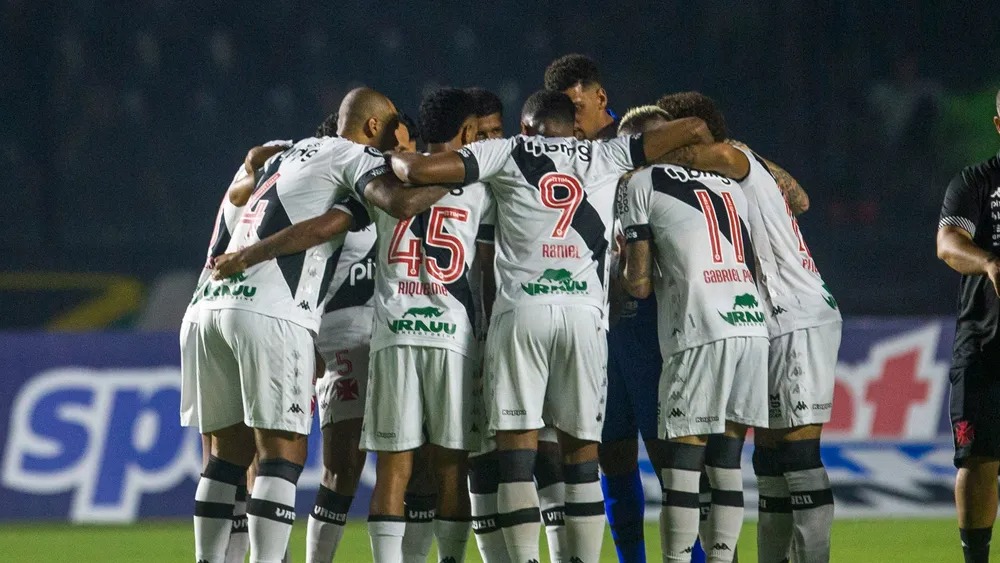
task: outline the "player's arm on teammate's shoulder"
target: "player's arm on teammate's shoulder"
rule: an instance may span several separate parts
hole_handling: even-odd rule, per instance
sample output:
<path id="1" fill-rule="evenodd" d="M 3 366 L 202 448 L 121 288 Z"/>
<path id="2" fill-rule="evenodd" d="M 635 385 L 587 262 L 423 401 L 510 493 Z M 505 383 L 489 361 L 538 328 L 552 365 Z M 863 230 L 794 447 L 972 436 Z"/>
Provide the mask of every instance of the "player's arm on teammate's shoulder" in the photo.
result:
<path id="1" fill-rule="evenodd" d="M 649 219 L 649 207 L 650 185 L 637 182 L 638 173 L 624 176 L 619 184 L 616 206 L 616 214 L 621 223 L 624 233 L 624 241 L 616 239 L 619 248 L 623 247 L 619 256 L 622 285 L 625 291 L 634 297 L 641 299 L 647 298 L 653 291 L 652 271 L 653 267 L 652 241 L 653 237 Z"/>
<path id="2" fill-rule="evenodd" d="M 403 182 L 416 185 L 435 184 L 466 184 L 466 168 L 462 158 L 455 152 L 451 151 L 429 155 L 414 153 L 392 153 L 389 158 L 394 174 Z"/>
<path id="3" fill-rule="evenodd" d="M 213 277 L 218 280 L 234 275 L 262 262 L 281 256 L 296 254 L 323 243 L 351 229 L 355 225 L 354 208 L 349 213 L 343 206 L 337 206 L 318 216 L 292 225 L 254 244 L 235 252 L 221 255 L 214 260 L 214 270 Z"/>
<path id="4" fill-rule="evenodd" d="M 985 275 L 989 277 L 998 296 L 1000 296 L 1000 258 L 977 245 L 974 241 L 971 233 L 961 227 L 949 225 L 944 225 L 938 228 L 936 244 L 938 258 L 944 261 L 951 268 L 964 275 Z"/>
<path id="5" fill-rule="evenodd" d="M 790 173 L 780 166 L 766 158 L 760 157 L 771 173 L 786 199 L 793 214 L 797 216 L 802 214 L 808 210 L 810 206 L 810 201 L 808 195 L 796 179 Z M 739 141 L 730 139 L 729 143 L 733 145 L 747 150 L 751 150 L 747 145 Z"/>
<path id="6" fill-rule="evenodd" d="M 690 168 L 715 172 L 740 182 L 749 174 L 750 164 L 747 155 L 735 147 L 726 143 L 712 143 L 706 144 L 690 145 L 674 150 L 660 158 L 659 162 L 681 165 Z"/>
<path id="7" fill-rule="evenodd" d="M 387 172 L 368 181 L 363 190 L 364 197 L 370 203 L 384 210 L 397 219 L 406 219 L 425 211 L 450 191 L 451 187 L 438 185 L 426 185 L 417 187 L 404 185 L 402 181 L 391 173 Z"/>
<path id="8" fill-rule="evenodd" d="M 256 185 L 259 171 L 270 157 L 287 149 L 291 145 L 281 144 L 270 144 L 251 148 L 244 159 L 243 174 L 229 188 L 228 195 L 230 202 L 237 207 L 245 206 Z"/>
<path id="9" fill-rule="evenodd" d="M 654 128 L 646 130 L 643 134 L 643 152 L 647 162 L 655 161 L 660 157 L 669 152 L 688 145 L 712 143 L 712 136 L 706 123 L 698 117 L 687 117 L 670 121 Z"/>

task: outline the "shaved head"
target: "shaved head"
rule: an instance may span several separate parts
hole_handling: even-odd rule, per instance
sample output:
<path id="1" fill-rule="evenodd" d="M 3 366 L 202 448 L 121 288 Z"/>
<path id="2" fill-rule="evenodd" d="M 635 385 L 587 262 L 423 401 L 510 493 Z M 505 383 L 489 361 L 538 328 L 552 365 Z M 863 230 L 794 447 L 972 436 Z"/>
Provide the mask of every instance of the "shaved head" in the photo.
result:
<path id="1" fill-rule="evenodd" d="M 371 88 L 361 87 L 352 90 L 345 95 L 338 112 L 338 135 L 359 143 L 366 144 L 382 150 L 387 150 L 395 146 L 395 131 L 398 126 L 398 117 L 396 108 L 386 96 Z"/>

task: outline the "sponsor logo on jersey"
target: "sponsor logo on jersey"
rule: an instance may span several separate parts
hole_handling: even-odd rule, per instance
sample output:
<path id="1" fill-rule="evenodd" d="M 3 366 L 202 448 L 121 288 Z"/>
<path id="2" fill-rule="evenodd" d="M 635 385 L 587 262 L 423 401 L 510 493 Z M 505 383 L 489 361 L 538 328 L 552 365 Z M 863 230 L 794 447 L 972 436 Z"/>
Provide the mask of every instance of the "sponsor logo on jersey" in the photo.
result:
<path id="1" fill-rule="evenodd" d="M 764 323 L 765 319 L 765 313 L 759 310 L 759 303 L 755 295 L 748 293 L 735 296 L 733 306 L 731 311 L 725 312 L 719 311 L 720 317 L 729 324 L 735 326 L 743 326 L 760 325 Z"/>
<path id="2" fill-rule="evenodd" d="M 372 258 L 368 258 L 363 261 L 357 262 L 351 265 L 349 272 L 348 283 L 353 287 L 358 281 L 367 280 L 373 280 L 375 271 L 375 263 Z"/>
<path id="3" fill-rule="evenodd" d="M 995 191 L 989 196 L 992 198 L 1000 198 L 1000 186 L 996 186 Z"/>
<path id="4" fill-rule="evenodd" d="M 438 307 L 429 306 L 425 307 L 412 307 L 403 314 L 403 318 L 388 321 L 388 327 L 394 333 L 429 335 L 455 335 L 457 331 L 457 324 L 439 321 L 428 320 L 444 315 L 444 311 Z M 413 317 L 412 321 L 406 317 Z"/>
<path id="5" fill-rule="evenodd" d="M 571 272 L 565 269 L 546 269 L 538 278 L 535 282 L 525 284 L 521 284 L 522 289 L 529 295 L 560 294 L 579 294 L 588 292 L 588 283 L 585 281 L 580 281 L 574 280 Z"/>
<path id="6" fill-rule="evenodd" d="M 830 291 L 826 283 L 822 285 L 823 290 L 827 293 L 824 296 L 824 301 L 834 310 L 838 309 L 838 305 L 837 302 Z"/>
<path id="7" fill-rule="evenodd" d="M 231 297 L 243 300 L 252 300 L 257 290 L 257 286 L 245 285 L 242 283 L 248 279 L 246 273 L 242 272 L 228 277 L 218 286 L 212 291 L 209 297 L 213 299 L 218 298 Z"/>

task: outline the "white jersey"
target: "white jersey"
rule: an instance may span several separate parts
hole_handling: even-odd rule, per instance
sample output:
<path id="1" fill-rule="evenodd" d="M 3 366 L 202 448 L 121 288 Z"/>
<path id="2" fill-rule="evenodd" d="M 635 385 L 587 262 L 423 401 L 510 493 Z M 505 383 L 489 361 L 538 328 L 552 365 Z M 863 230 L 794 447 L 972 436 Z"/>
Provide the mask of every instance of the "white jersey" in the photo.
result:
<path id="1" fill-rule="evenodd" d="M 841 321 L 837 303 L 823 281 L 801 233 L 797 221 L 765 163 L 751 151 L 740 148 L 748 157 L 751 166 L 748 176 L 740 183 L 748 201 L 750 231 L 759 265 L 758 287 L 768 309 L 768 328 L 771 338 L 795 331 Z"/>
<path id="2" fill-rule="evenodd" d="M 658 326 L 661 352 L 664 358 L 681 351 L 730 337 L 767 337 L 766 314 L 757 289 L 754 252 L 746 225 L 747 202 L 742 190 L 736 181 L 714 174 L 671 165 L 657 165 L 638 172 L 629 180 L 619 199 L 618 210 L 628 241 L 651 240 L 655 248 L 654 261 L 659 271 L 653 273 L 658 310 Z"/>
<path id="3" fill-rule="evenodd" d="M 375 177 L 389 172 L 380 151 L 340 138 L 306 138 L 265 163 L 264 172 L 237 225 L 227 252 L 233 252 L 253 244 L 290 226 L 325 213 L 338 201 L 348 197 L 363 198 L 364 187 Z M 344 234 L 303 252 L 263 262 L 225 280 L 209 282 L 209 291 L 202 306 L 211 309 L 243 309 L 296 323 L 316 333 L 319 326 L 323 301 L 333 273 L 333 254 L 343 244 Z"/>
<path id="4" fill-rule="evenodd" d="M 404 220 L 398 220 L 380 209 L 370 210 L 378 235 L 378 269 L 376 273 L 375 320 L 371 347 L 372 353 L 389 346 L 412 345 L 445 348 L 467 356 L 474 356 L 476 344 L 478 285 L 472 272 L 482 223 L 491 232 L 495 210 L 492 196 L 483 184 L 474 183 L 453 190 L 420 215 Z M 485 240 L 492 240 L 492 232 L 483 234 Z"/>
<path id="5" fill-rule="evenodd" d="M 516 308 L 544 305 L 581 305 L 596 307 L 607 325 L 607 285 L 616 187 L 622 174 L 644 164 L 642 135 L 595 141 L 522 135 L 508 139 L 479 141 L 458 151 L 465 163 L 467 179 L 488 183 L 497 202 L 496 265 L 498 291 L 494 309 L 494 316 Z"/>
<path id="6" fill-rule="evenodd" d="M 208 282 L 212 273 L 211 263 L 212 259 L 222 254 L 228 246 L 237 222 L 244 207 L 238 207 L 230 202 L 227 189 L 218 210 L 205 260 L 192 299 L 185 312 L 182 322 L 197 322 L 201 302 L 208 287 Z M 241 165 L 229 187 L 249 175 L 246 171 L 245 167 Z"/>

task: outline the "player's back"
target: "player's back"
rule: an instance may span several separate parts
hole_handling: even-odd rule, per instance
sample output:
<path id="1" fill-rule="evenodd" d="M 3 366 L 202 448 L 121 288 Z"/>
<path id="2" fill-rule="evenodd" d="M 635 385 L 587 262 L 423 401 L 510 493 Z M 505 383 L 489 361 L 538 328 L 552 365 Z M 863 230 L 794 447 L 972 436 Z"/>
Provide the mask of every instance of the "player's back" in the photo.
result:
<path id="1" fill-rule="evenodd" d="M 657 165 L 638 172 L 628 181 L 627 193 L 618 202 L 628 240 L 652 239 L 655 250 L 655 289 L 659 307 L 658 326 L 663 357 L 676 352 L 725 338 L 740 336 L 767 336 L 764 310 L 755 284 L 754 251 L 746 225 L 747 202 L 740 187 L 735 181 L 718 175 L 671 165 Z"/>
<path id="2" fill-rule="evenodd" d="M 797 330 L 817 326 L 842 320 L 836 303 L 824 282 L 807 246 L 796 219 L 767 165 L 751 150 L 740 148 L 747 156 L 750 162 L 749 175 L 740 183 L 748 201 L 750 231 L 762 276 L 758 277 L 759 290 L 769 307 L 768 326 L 771 337 Z"/>
<path id="3" fill-rule="evenodd" d="M 335 201 L 355 195 L 355 187 L 362 179 L 386 170 L 383 159 L 378 151 L 340 138 L 307 138 L 269 159 L 240 219 L 227 250 L 232 252 L 266 238 L 293 224 L 321 215 L 331 208 Z M 294 322 L 315 332 L 318 328 L 322 304 L 325 298 L 333 271 L 330 258 L 345 238 L 341 235 L 332 240 L 302 252 L 262 262 L 233 277 L 212 284 L 212 292 L 205 302 L 208 309 L 233 308 L 249 310 Z"/>
<path id="4" fill-rule="evenodd" d="M 554 305 L 588 305 L 606 313 L 606 290 L 615 192 L 619 176 L 643 162 L 641 138 L 618 138 L 607 141 L 588 141 L 575 139 L 519 136 L 509 139 L 475 143 L 460 151 L 467 162 L 473 159 L 481 172 L 480 178 L 489 185 L 497 201 L 497 240 L 496 263 L 498 293 L 494 311 L 497 315 L 520 306 Z"/>
<path id="5" fill-rule="evenodd" d="M 494 211 L 493 199 L 485 185 L 474 183 L 453 190 L 424 212 L 411 218 L 400 220 L 377 208 L 370 211 L 377 233 L 377 270 L 375 288 L 375 323 L 371 351 L 394 345 L 414 345 L 446 348 L 470 356 L 475 348 L 476 300 L 472 271 L 481 223 L 488 217 L 492 224 Z"/>

